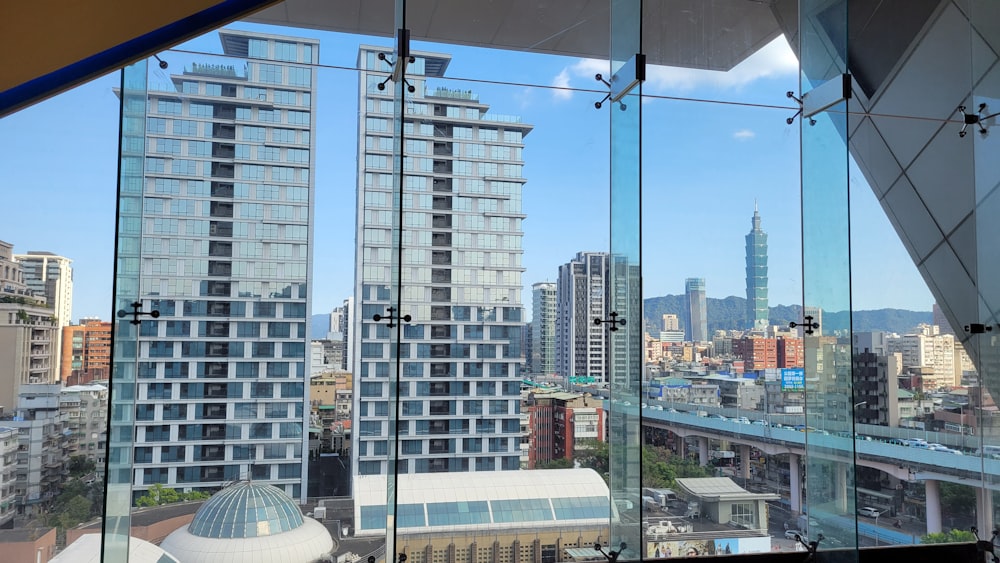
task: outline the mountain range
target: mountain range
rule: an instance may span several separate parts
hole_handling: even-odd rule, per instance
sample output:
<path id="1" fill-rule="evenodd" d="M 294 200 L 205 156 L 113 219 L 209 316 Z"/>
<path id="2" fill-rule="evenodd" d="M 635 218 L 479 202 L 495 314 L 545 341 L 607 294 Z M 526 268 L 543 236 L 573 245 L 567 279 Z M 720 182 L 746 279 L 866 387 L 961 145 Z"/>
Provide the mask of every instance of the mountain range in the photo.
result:
<path id="1" fill-rule="evenodd" d="M 920 323 L 932 323 L 932 313 L 928 311 L 915 311 L 900 309 L 879 309 L 877 310 L 857 310 L 853 312 L 853 320 L 852 331 L 857 332 L 882 331 L 904 333 L 908 332 Z M 746 298 L 730 296 L 722 299 L 714 298 L 706 298 L 708 329 L 710 334 L 715 330 L 745 329 L 746 325 Z M 680 319 L 684 319 L 685 295 L 667 295 L 644 299 L 644 313 L 646 326 L 657 332 L 662 325 L 662 314 L 676 314 Z M 770 325 L 787 326 L 791 321 L 802 322 L 802 307 L 798 305 L 777 305 L 769 308 Z M 832 325 L 842 326 L 846 324 L 848 311 L 829 312 L 823 311 L 825 321 Z"/>
<path id="2" fill-rule="evenodd" d="M 879 309 L 877 310 L 858 310 L 853 313 L 853 328 L 854 332 L 881 331 L 906 333 L 919 324 L 932 322 L 932 314 L 928 311 L 915 311 L 899 309 Z M 707 297 L 708 327 L 710 333 L 715 330 L 745 329 L 746 300 L 735 295 L 721 299 Z M 684 295 L 667 295 L 644 299 L 644 309 L 646 325 L 654 334 L 660 330 L 662 314 L 676 314 L 683 320 Z M 778 305 L 769 308 L 769 318 L 772 325 L 787 326 L 790 321 L 800 322 L 802 318 L 801 305 Z M 324 338 L 329 328 L 329 314 L 318 314 L 311 317 L 312 338 Z M 846 323 L 846 311 L 824 313 L 825 320 L 831 324 L 842 326 Z"/>

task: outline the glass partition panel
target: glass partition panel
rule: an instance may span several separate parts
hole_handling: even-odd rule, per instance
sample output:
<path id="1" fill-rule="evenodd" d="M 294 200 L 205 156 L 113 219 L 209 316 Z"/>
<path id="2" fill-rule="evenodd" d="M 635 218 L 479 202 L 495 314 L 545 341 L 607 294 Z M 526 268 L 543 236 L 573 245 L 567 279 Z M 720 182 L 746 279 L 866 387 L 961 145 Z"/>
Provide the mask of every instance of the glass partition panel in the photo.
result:
<path id="1" fill-rule="evenodd" d="M 412 41 L 414 61 L 404 110 L 401 311 L 412 316 L 403 328 L 400 358 L 400 411 L 397 552 L 405 552 L 409 563 L 431 563 L 450 557 L 462 561 L 555 561 L 596 554 L 594 544 L 608 544 L 610 505 L 604 399 L 609 372 L 607 332 L 594 324 L 594 317 L 606 318 L 611 262 L 607 249 L 607 116 L 594 108 L 593 79 L 587 61 L 543 54 L 543 49 L 519 52 Z M 410 3 L 406 17 L 416 34 L 442 15 L 426 4 Z M 546 21 L 546 10 L 529 6 L 517 18 Z M 459 12 L 449 21 L 465 30 L 485 24 L 482 20 L 464 22 Z M 552 88 L 553 75 L 566 79 Z M 547 28 L 528 26 L 526 34 Z"/>
<path id="2" fill-rule="evenodd" d="M 109 404 L 109 425 L 102 555 L 105 561 L 126 561 L 128 557 L 131 521 L 133 452 L 139 343 L 139 324 L 131 322 L 140 318 L 140 313 L 159 309 L 151 303 L 144 303 L 140 296 L 140 270 L 147 97 L 147 62 L 141 61 L 122 69 L 119 94 L 121 101 L 118 198 L 116 226 L 114 296 L 116 316 L 112 324 L 112 357 Z"/>
<path id="3" fill-rule="evenodd" d="M 1000 232 L 992 219 L 1000 209 L 1000 196 L 997 188 L 1000 181 L 1000 169 L 995 158 L 1000 142 L 992 128 L 996 125 L 995 115 L 1000 107 L 1000 71 L 997 67 L 997 33 L 996 6 L 992 3 L 976 0 L 968 4 L 969 43 L 961 47 L 968 50 L 972 89 L 970 95 L 963 101 L 964 113 L 985 117 L 984 122 L 970 126 L 968 134 L 959 139 L 949 123 L 950 140 L 960 145 L 963 157 L 968 158 L 971 139 L 974 167 L 961 174 L 961 198 L 950 203 L 969 215 L 949 238 L 954 257 L 964 268 L 953 274 L 967 292 L 959 302 L 957 295 L 951 308 L 952 317 L 969 316 L 955 319 L 956 340 L 962 340 L 964 350 L 956 348 L 956 362 L 971 357 L 975 369 L 964 369 L 956 364 L 957 383 L 967 390 L 966 397 L 948 396 L 950 428 L 959 430 L 963 437 L 968 433 L 976 432 L 976 454 L 981 457 L 983 480 L 977 489 L 942 482 L 940 488 L 945 493 L 957 491 L 965 499 L 975 501 L 975 524 L 980 538 L 996 542 L 994 533 L 1000 501 L 996 493 L 1000 485 L 1000 432 L 993 406 L 1000 397 L 1000 287 L 998 280 L 996 241 L 1000 238 Z M 941 496 L 942 532 L 946 529 L 952 497 Z M 969 279 L 962 273 L 970 276 L 978 294 L 968 290 Z M 952 532 L 951 541 L 963 541 Z M 969 517 L 967 502 L 962 516 Z M 969 172 L 975 175 L 969 183 Z M 968 522 L 961 522 L 967 530 Z"/>
<path id="4" fill-rule="evenodd" d="M 803 369 L 802 337 L 786 326 L 799 311 L 801 280 L 799 157 L 798 127 L 784 121 L 794 109 L 674 99 L 644 95 L 643 113 L 646 123 L 670 123 L 669 130 L 646 127 L 643 133 L 643 177 L 658 179 L 643 191 L 643 240 L 648 244 L 644 266 L 645 368 L 642 391 L 643 437 L 644 557 L 678 557 L 691 553 L 721 555 L 796 550 L 796 542 L 785 533 L 798 527 L 800 468 L 789 466 L 804 442 L 803 390 L 787 384 L 788 378 Z M 794 71 L 750 86 L 780 92 L 797 79 Z M 737 503 L 719 502 L 710 491 L 718 485 L 744 497 Z M 702 84 L 698 97 L 733 95 L 728 88 Z M 683 330 L 700 324 L 706 324 L 709 336 L 693 340 Z M 763 296 L 763 318 L 740 294 Z M 684 233 L 699 244 L 669 243 L 677 233 Z M 710 247 L 712 260 L 700 259 Z M 723 157 L 727 166 L 714 165 Z"/>
<path id="5" fill-rule="evenodd" d="M 843 74 L 847 72 L 848 2 L 811 2 L 800 2 L 799 26 L 800 88 L 804 108 L 801 116 L 803 292 L 803 319 L 796 322 L 804 338 L 805 442 L 803 463 L 805 472 L 803 516 L 798 529 L 808 542 L 819 542 L 819 548 L 857 546 L 857 526 L 855 516 L 855 447 L 854 416 L 859 406 L 855 400 L 851 358 L 851 299 L 848 176 L 847 119 Z"/>
<path id="6" fill-rule="evenodd" d="M 643 332 L 641 272 L 641 125 L 642 121 L 641 82 L 645 72 L 645 60 L 641 52 L 642 0 L 611 1 L 611 53 L 610 98 L 602 111 L 610 111 L 611 159 L 610 181 L 611 197 L 611 277 L 608 298 L 611 303 L 609 318 L 599 320 L 611 336 L 610 404 L 609 423 L 610 484 L 614 511 L 610 541 L 611 547 L 624 558 L 639 559 L 643 554 L 641 539 L 641 429 L 640 390 L 643 366 Z"/>

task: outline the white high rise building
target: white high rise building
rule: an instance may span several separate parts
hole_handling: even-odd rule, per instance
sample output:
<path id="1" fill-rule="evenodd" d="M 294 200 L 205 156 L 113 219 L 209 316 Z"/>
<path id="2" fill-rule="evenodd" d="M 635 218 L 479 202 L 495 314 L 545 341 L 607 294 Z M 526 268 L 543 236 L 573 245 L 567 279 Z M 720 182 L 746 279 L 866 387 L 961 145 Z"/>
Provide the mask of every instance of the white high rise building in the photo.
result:
<path id="1" fill-rule="evenodd" d="M 71 324 L 73 295 L 73 273 L 71 265 L 71 259 L 48 252 L 40 251 L 30 251 L 25 254 L 15 254 L 14 259 L 20 263 L 26 285 L 37 296 L 44 296 L 48 306 L 53 311 L 52 315 L 56 318 L 56 326 L 60 328 Z M 53 351 L 54 365 L 59 366 L 61 361 L 62 341 L 62 330 L 56 330 Z"/>
<path id="2" fill-rule="evenodd" d="M 353 447 L 357 476 L 386 473 L 393 394 L 389 378 L 395 358 L 393 339 L 400 315 L 409 315 L 411 320 L 402 324 L 399 364 L 401 410 L 398 431 L 401 444 L 398 471 L 411 473 L 515 470 L 519 468 L 521 335 L 523 327 L 522 286 L 522 139 L 532 128 L 513 116 L 494 116 L 474 92 L 437 86 L 433 80 L 444 75 L 451 56 L 415 51 L 406 76 L 415 91 L 406 95 L 403 131 L 405 138 L 403 165 L 401 303 L 396 311 L 391 273 L 399 257 L 393 246 L 393 83 L 382 90 L 376 86 L 386 81 L 392 68 L 377 56 L 386 49 L 362 46 L 360 52 L 358 195 L 355 309 L 352 328 L 355 385 Z"/>
<path id="3" fill-rule="evenodd" d="M 309 297 L 312 229 L 315 99 L 319 42 L 315 40 L 230 30 L 219 32 L 227 63 L 199 62 L 171 71 L 172 90 L 149 89 L 145 128 L 146 144 L 139 296 L 145 311 L 159 310 L 159 319 L 141 318 L 133 459 L 133 495 L 141 495 L 152 485 L 210 491 L 235 480 L 249 478 L 269 482 L 295 498 L 305 498 L 308 427 Z"/>

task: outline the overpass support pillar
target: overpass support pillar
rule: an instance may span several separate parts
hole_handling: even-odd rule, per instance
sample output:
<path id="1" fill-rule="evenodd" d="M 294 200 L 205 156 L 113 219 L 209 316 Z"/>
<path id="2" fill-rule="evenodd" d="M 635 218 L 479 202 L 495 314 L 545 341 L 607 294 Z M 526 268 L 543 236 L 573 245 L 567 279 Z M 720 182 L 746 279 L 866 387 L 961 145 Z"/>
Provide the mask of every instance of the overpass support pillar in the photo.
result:
<path id="1" fill-rule="evenodd" d="M 984 488 L 978 488 L 976 491 L 976 510 L 977 528 L 980 530 L 994 530 L 992 520 L 993 510 L 992 490 Z"/>
<path id="2" fill-rule="evenodd" d="M 739 451 L 740 451 L 741 465 L 741 477 L 745 480 L 749 480 L 751 476 L 750 469 L 750 461 L 751 449 L 749 445 L 741 445 Z"/>
<path id="3" fill-rule="evenodd" d="M 802 501 L 801 494 L 802 490 L 801 469 L 801 462 L 799 454 L 789 454 L 790 495 L 790 505 L 792 513 L 797 515 L 803 511 L 801 507 Z"/>
<path id="4" fill-rule="evenodd" d="M 841 513 L 848 513 L 848 464 L 844 463 L 835 463 L 836 476 L 836 505 Z"/>
<path id="5" fill-rule="evenodd" d="M 684 437 L 679 435 L 675 435 L 677 454 L 683 459 L 685 459 L 687 454 L 686 449 L 686 441 Z"/>
<path id="6" fill-rule="evenodd" d="M 940 497 L 940 486 L 939 481 L 933 480 L 925 480 L 925 487 L 926 509 L 926 517 L 927 533 L 940 533 L 942 530 L 941 502 Z M 977 510 L 979 498 L 977 494 Z"/>
<path id="7" fill-rule="evenodd" d="M 698 442 L 699 464 L 704 467 L 708 465 L 709 461 L 709 441 L 707 437 L 697 437 Z"/>

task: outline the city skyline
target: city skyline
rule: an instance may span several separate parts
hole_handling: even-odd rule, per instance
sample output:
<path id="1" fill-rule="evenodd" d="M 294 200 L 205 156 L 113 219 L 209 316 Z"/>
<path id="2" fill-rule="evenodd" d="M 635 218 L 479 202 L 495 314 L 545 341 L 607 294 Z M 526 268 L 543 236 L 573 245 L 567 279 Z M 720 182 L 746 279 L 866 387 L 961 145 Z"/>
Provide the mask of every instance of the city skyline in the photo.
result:
<path id="1" fill-rule="evenodd" d="M 735 159 L 727 169 L 742 171 L 742 180 L 720 194 L 719 201 L 736 199 L 732 208 L 721 209 L 711 237 L 699 237 L 701 244 L 679 246 L 689 267 L 678 267 L 676 256 L 664 261 L 653 246 L 644 251 L 645 296 L 683 293 L 683 279 L 694 274 L 708 279 L 712 296 L 743 295 L 745 286 L 742 271 L 745 210 L 753 198 L 743 192 L 759 193 L 762 206 L 769 210 L 769 232 L 774 240 L 791 239 L 786 250 L 771 246 L 770 302 L 777 304 L 801 303 L 801 275 L 798 264 L 798 207 L 783 204 L 774 197 L 797 199 L 798 176 L 773 178 L 774 158 L 767 155 L 797 148 L 795 128 L 784 126 L 784 110 L 742 110 L 738 108 L 698 116 L 700 123 L 674 110 L 669 115 L 685 132 L 687 142 L 672 148 L 677 159 L 647 159 L 647 211 L 704 204 L 690 198 L 705 187 L 730 182 L 728 176 L 710 177 L 685 169 L 664 173 L 658 171 L 708 142 L 725 142 Z M 589 154 L 605 143 L 589 129 L 601 115 L 588 100 L 596 61 L 447 46 L 457 57 L 449 74 L 479 79 L 484 69 L 467 61 L 487 59 L 501 75 L 517 76 L 517 69 L 538 68 L 517 81 L 537 86 L 507 87 L 488 84 L 474 87 L 494 99 L 511 97 L 526 120 L 536 124 L 538 140 L 529 150 L 525 207 L 538 220 L 525 223 L 525 281 L 555 281 L 558 266 L 581 250 L 607 248 L 606 230 L 580 228 L 580 224 L 606 223 L 608 217 L 588 202 L 606 200 L 600 189 L 607 170 L 588 161 L 575 170 L 548 165 L 572 153 Z M 35 230 L 28 217 L 13 215 L 4 236 L 23 248 L 43 248 L 75 259 L 77 317 L 111 317 L 110 300 L 118 102 L 111 89 L 117 86 L 118 74 L 114 73 L 6 118 L 0 125 L 0 146 L 17 161 L 31 162 L 38 157 L 29 148 L 44 144 L 65 156 L 46 178 L 45 189 L 57 191 L 49 212 L 71 224 L 79 213 L 91 219 L 85 236 L 70 239 Z M 353 259 L 338 242 L 353 237 L 353 223 L 339 203 L 355 180 L 332 175 L 335 169 L 352 170 L 355 148 L 336 138 L 337 122 L 351 123 L 350 105 L 319 98 L 317 117 L 322 126 L 316 143 L 322 157 L 317 173 L 317 215 L 326 219 L 316 224 L 317 256 L 341 258 L 317 260 L 316 312 L 331 309 L 353 293 L 341 267 Z M 852 237 L 887 241 L 876 251 L 853 253 L 856 309 L 900 308 L 926 311 L 934 301 L 859 172 L 852 172 L 852 203 L 857 208 Z M 786 62 L 789 50 L 781 38 L 728 73 L 693 71 L 653 67 L 643 93 L 652 96 L 647 119 L 659 119 L 668 102 L 655 96 L 671 87 L 707 99 L 731 97 L 736 92 L 753 100 L 779 101 L 767 93 L 786 89 L 795 75 Z M 320 63 L 354 68 L 358 43 L 386 44 L 388 40 L 300 30 L 302 35 L 321 38 L 330 45 Z M 43 186 L 24 167 L 13 168 L 9 190 L 24 197 Z M 680 215 L 665 223 L 645 221 L 650 242 L 667 235 L 666 226 L 690 228 Z M 319 82 L 333 87 L 357 73 L 327 67 L 319 68 Z M 208 53 L 220 51 L 210 38 L 198 38 L 180 47 Z M 197 58 L 192 53 L 168 51 L 160 57 L 176 66 Z M 68 129 L 89 131 L 85 147 L 51 130 L 64 131 Z M 888 292 L 871 272 L 890 270 L 893 290 Z M 566 192 L 550 188 L 569 183 L 580 187 L 580 197 L 566 197 Z M 775 182 L 796 186 L 785 194 L 768 194 Z M 555 130 L 576 138 L 562 145 L 553 144 Z M 269 26 L 234 24 L 237 29 L 280 30 Z M 656 189 L 664 177 L 673 177 L 671 190 Z M 705 261 L 703 245 L 709 245 L 714 259 Z M 73 110 L 82 104 L 91 109 L 87 113 Z M 573 238 L 552 235 L 573 232 Z"/>

